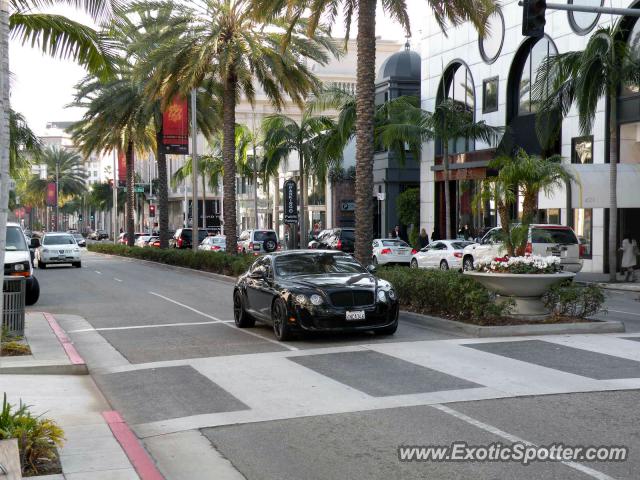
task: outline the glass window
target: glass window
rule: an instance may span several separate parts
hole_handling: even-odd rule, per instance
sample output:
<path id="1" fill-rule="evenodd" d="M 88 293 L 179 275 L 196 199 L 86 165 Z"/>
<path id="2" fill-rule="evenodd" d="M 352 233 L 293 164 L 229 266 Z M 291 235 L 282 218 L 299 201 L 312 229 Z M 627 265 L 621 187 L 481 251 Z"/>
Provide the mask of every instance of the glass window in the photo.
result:
<path id="1" fill-rule="evenodd" d="M 351 256 L 342 254 L 324 253 L 296 253 L 276 257 L 275 262 L 275 269 L 278 276 L 285 277 L 303 275 L 321 275 L 329 273 L 366 273 L 366 269 Z"/>
<path id="2" fill-rule="evenodd" d="M 580 35 L 584 35 L 590 32 L 595 26 L 600 16 L 598 13 L 580 12 L 570 12 L 568 14 L 569 22 L 574 32 Z M 568 3 L 577 5 L 593 7 L 598 7 L 604 5 L 604 0 L 568 0 Z"/>
<path id="3" fill-rule="evenodd" d="M 6 242 L 5 251 L 25 251 L 28 249 L 23 234 L 18 227 L 13 227 L 9 226 L 6 230 Z"/>
<path id="4" fill-rule="evenodd" d="M 540 65 L 545 58 L 550 55 L 555 55 L 557 51 L 554 45 L 547 37 L 543 37 L 536 42 L 528 53 L 520 78 L 519 85 L 519 107 L 518 111 L 519 115 L 527 115 L 537 112 L 537 106 L 531 95 L 531 88 L 532 82 L 535 82 L 537 71 Z"/>
<path id="5" fill-rule="evenodd" d="M 531 234 L 531 243 L 546 243 L 569 244 L 574 244 L 578 243 L 575 235 L 573 231 L 567 227 L 537 227 L 532 229 Z"/>
<path id="6" fill-rule="evenodd" d="M 465 106 L 468 112 L 472 115 L 472 120 L 475 116 L 475 89 L 471 73 L 465 65 L 461 64 L 456 64 L 445 72 L 445 77 L 447 84 L 446 98 L 453 100 Z M 475 142 L 464 138 L 459 138 L 450 141 L 449 152 L 452 154 L 470 151 L 475 148 Z"/>
<path id="7" fill-rule="evenodd" d="M 483 80 L 483 113 L 488 113 L 493 112 L 498 110 L 498 95 L 499 77 L 495 77 Z"/>
<path id="8" fill-rule="evenodd" d="M 487 21 L 487 33 L 484 39 L 479 37 L 479 45 L 480 53 L 485 62 L 491 64 L 497 59 L 500 54 L 503 45 L 505 29 L 504 19 L 501 12 L 499 11 L 490 15 Z"/>
<path id="9" fill-rule="evenodd" d="M 577 236 L 580 243 L 580 257 L 589 259 L 592 258 L 592 246 L 593 242 L 592 235 L 592 209 L 574 209 L 574 213 L 573 215 L 574 219 L 573 228 Z"/>
<path id="10" fill-rule="evenodd" d="M 573 164 L 593 164 L 593 136 L 587 136 L 585 137 L 576 137 L 572 139 L 572 153 L 571 160 Z"/>
<path id="11" fill-rule="evenodd" d="M 45 236 L 42 242 L 43 245 L 72 245 L 76 244 L 76 242 L 72 235 L 45 235 Z"/>
<path id="12" fill-rule="evenodd" d="M 401 240 L 383 240 L 382 242 L 383 246 L 391 246 L 408 247 L 409 245 L 405 242 Z"/>

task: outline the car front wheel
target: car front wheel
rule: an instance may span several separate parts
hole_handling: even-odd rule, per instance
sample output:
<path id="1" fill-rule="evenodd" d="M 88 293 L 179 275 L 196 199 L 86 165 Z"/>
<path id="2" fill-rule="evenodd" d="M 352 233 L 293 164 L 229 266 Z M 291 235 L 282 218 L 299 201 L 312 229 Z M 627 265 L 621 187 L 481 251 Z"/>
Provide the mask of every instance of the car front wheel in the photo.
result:
<path id="1" fill-rule="evenodd" d="M 245 309 L 242 295 L 240 291 L 236 290 L 233 297 L 234 311 L 234 317 L 235 323 L 238 328 L 249 328 L 255 326 L 255 320 L 247 313 Z"/>
<path id="2" fill-rule="evenodd" d="M 46 269 L 46 263 L 41 260 L 38 260 L 38 268 L 42 269 Z"/>
<path id="3" fill-rule="evenodd" d="M 279 341 L 285 341 L 290 339 L 292 335 L 291 328 L 288 324 L 288 315 L 286 303 L 279 297 L 274 303 L 272 310 L 272 318 L 274 334 Z"/>
<path id="4" fill-rule="evenodd" d="M 463 263 L 463 270 L 466 271 L 470 271 L 474 270 L 473 258 L 469 256 L 467 257 L 465 257 Z"/>
<path id="5" fill-rule="evenodd" d="M 419 267 L 418 263 L 416 259 L 412 259 L 410 265 L 411 268 L 419 268 Z"/>
<path id="6" fill-rule="evenodd" d="M 440 263 L 440 270 L 446 271 L 449 270 L 449 266 L 446 260 L 442 260 Z"/>

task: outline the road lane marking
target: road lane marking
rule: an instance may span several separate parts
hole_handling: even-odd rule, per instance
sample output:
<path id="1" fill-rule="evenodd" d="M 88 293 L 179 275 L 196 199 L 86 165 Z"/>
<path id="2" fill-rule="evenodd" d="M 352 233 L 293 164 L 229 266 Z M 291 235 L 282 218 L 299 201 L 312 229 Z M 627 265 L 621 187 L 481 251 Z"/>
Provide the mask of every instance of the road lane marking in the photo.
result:
<path id="1" fill-rule="evenodd" d="M 122 280 L 114 277 L 114 279 L 117 283 L 118 282 L 122 283 L 124 281 Z"/>
<path id="2" fill-rule="evenodd" d="M 610 309 L 607 309 L 608 312 L 620 313 L 623 314 L 636 316 L 640 316 L 640 313 L 637 313 L 622 311 Z"/>
<path id="3" fill-rule="evenodd" d="M 102 275 L 102 272 L 95 270 L 95 273 L 99 275 Z"/>
<path id="4" fill-rule="evenodd" d="M 473 418 L 451 408 L 441 404 L 433 404 L 429 406 L 457 418 L 469 424 L 513 443 L 522 443 L 528 446 L 538 447 L 535 443 L 528 441 Z M 570 461 L 559 461 L 563 464 L 598 480 L 615 480 L 614 478 L 606 474 L 579 463 Z"/>
<path id="5" fill-rule="evenodd" d="M 218 318 L 200 311 L 194 308 L 184 304 L 155 292 L 150 291 L 149 294 L 153 295 L 180 306 L 200 315 L 218 322 L 222 321 Z"/>
<path id="6" fill-rule="evenodd" d="M 167 327 L 188 326 L 208 325 L 222 323 L 225 321 L 205 321 L 206 322 L 190 322 L 176 323 L 162 324 L 140 325 L 129 326 L 115 327 L 105 327 L 91 328 L 72 330 L 67 333 L 79 333 L 99 331 L 107 331 L 130 330 L 134 329 L 157 328 Z M 232 320 L 229 322 L 235 322 Z M 226 322 L 230 321 L 228 320 Z"/>

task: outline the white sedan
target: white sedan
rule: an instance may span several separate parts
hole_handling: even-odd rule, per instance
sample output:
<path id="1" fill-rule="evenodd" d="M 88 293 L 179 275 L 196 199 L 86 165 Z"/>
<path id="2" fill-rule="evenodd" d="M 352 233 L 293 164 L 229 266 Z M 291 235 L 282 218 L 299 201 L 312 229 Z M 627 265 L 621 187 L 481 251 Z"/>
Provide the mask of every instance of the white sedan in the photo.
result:
<path id="1" fill-rule="evenodd" d="M 36 251 L 35 257 L 38 263 L 38 267 L 44 269 L 47 265 L 54 264 L 71 264 L 77 268 L 81 268 L 81 254 L 80 249 L 73 235 L 68 233 L 46 233 L 42 239 L 41 245 Z"/>
<path id="2" fill-rule="evenodd" d="M 373 241 L 373 247 L 372 260 L 374 265 L 382 265 L 394 263 L 401 264 L 410 264 L 413 254 L 417 252 L 409 245 L 401 239 L 377 239 Z"/>
<path id="3" fill-rule="evenodd" d="M 440 240 L 433 242 L 413 255 L 411 262 L 411 268 L 420 268 L 448 270 L 451 269 L 458 270 L 462 270 L 463 248 L 474 243 L 462 240 Z"/>

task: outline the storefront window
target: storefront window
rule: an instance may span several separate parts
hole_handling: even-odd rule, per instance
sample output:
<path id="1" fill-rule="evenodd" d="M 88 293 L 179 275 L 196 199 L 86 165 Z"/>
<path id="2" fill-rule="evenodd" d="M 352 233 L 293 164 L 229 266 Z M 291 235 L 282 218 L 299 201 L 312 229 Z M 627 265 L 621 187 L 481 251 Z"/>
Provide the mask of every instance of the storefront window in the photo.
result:
<path id="1" fill-rule="evenodd" d="M 494 112 L 498 110 L 498 91 L 499 77 L 492 77 L 494 78 L 485 79 L 483 82 L 483 113 L 487 113 Z"/>
<path id="2" fill-rule="evenodd" d="M 592 258 L 592 209 L 574 209 L 574 221 L 573 228 L 580 242 L 580 257 L 583 258 L 588 259 Z"/>
<path id="3" fill-rule="evenodd" d="M 572 139 L 572 153 L 571 160 L 573 164 L 593 164 L 593 136 L 587 136 L 585 137 L 577 137 Z"/>

